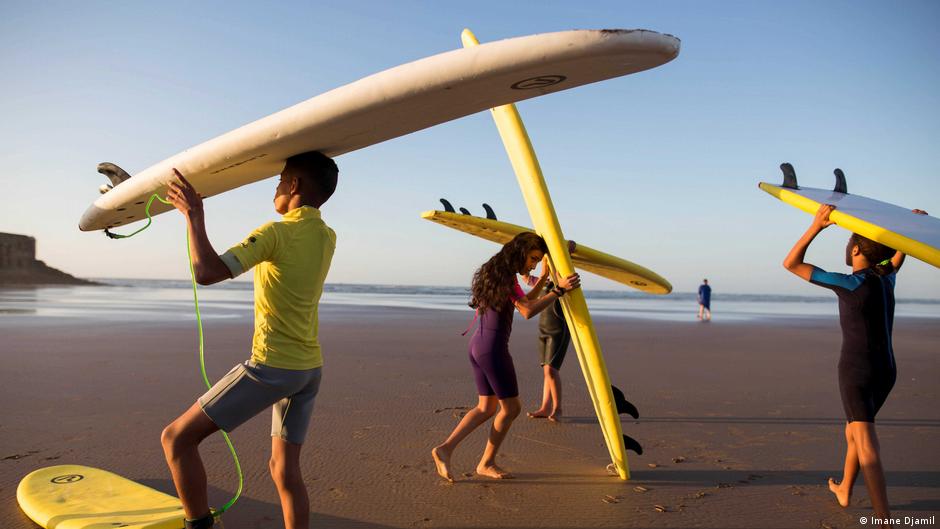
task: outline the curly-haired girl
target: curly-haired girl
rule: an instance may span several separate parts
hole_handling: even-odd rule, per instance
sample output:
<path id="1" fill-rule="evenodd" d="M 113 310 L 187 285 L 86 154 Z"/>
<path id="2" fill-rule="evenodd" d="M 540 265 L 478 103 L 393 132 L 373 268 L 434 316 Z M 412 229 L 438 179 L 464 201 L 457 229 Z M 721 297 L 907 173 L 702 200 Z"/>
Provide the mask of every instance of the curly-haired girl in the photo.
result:
<path id="1" fill-rule="evenodd" d="M 511 474 L 498 466 L 495 460 L 497 452 L 513 421 L 521 411 L 515 371 L 508 347 L 514 310 L 518 310 L 527 320 L 550 306 L 569 290 L 580 287 L 580 279 L 576 273 L 559 280 L 555 288 L 539 297 L 549 273 L 547 265 L 543 263 L 539 283 L 526 295 L 517 282 L 517 274 L 529 274 L 547 254 L 546 244 L 540 236 L 526 231 L 516 236 L 476 271 L 472 281 L 470 306 L 476 310 L 481 322 L 470 340 L 469 356 L 479 396 L 478 404 L 465 415 L 444 443 L 434 448 L 432 454 L 439 476 L 453 482 L 450 466 L 451 453 L 464 438 L 495 415 L 495 419 L 482 457 L 476 469 L 478 475 L 498 479 L 512 478 Z"/>

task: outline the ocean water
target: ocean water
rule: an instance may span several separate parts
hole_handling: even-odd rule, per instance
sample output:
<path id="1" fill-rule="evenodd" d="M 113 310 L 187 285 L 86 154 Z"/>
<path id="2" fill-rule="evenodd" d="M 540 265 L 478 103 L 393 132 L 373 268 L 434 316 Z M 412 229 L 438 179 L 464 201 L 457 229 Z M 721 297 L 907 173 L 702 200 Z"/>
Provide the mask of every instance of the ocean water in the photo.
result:
<path id="1" fill-rule="evenodd" d="M 156 280 L 97 279 L 103 286 L 58 286 L 0 289 L 0 325 L 54 318 L 103 322 L 142 321 L 162 322 L 193 320 L 193 286 L 188 281 Z M 407 286 L 353 284 L 327 284 L 321 302 L 324 313 L 330 305 L 370 307 L 390 307 L 471 312 L 467 304 L 469 293 L 466 287 Z M 838 313 L 836 298 L 832 295 L 814 297 L 750 294 L 715 294 L 712 300 L 713 321 L 749 321 L 773 318 L 835 317 Z M 625 291 L 589 291 L 585 293 L 592 315 L 616 318 L 633 318 L 672 321 L 694 321 L 697 310 L 696 293 L 673 293 L 664 297 Z M 201 311 L 204 319 L 251 319 L 253 310 L 253 290 L 250 282 L 228 282 L 198 289 Z M 896 307 L 896 317 L 940 318 L 940 300 L 918 299 L 898 299 Z"/>

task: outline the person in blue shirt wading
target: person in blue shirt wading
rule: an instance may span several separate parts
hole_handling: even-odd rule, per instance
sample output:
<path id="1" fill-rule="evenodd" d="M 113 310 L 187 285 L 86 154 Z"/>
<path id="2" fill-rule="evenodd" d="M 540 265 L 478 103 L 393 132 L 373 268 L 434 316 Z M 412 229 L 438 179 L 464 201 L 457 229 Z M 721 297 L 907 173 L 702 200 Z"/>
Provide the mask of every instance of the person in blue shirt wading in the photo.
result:
<path id="1" fill-rule="evenodd" d="M 708 279 L 703 279 L 703 283 L 698 290 L 698 296 L 699 310 L 697 318 L 703 321 L 710 321 L 711 317 L 710 304 L 711 288 L 708 283 Z"/>

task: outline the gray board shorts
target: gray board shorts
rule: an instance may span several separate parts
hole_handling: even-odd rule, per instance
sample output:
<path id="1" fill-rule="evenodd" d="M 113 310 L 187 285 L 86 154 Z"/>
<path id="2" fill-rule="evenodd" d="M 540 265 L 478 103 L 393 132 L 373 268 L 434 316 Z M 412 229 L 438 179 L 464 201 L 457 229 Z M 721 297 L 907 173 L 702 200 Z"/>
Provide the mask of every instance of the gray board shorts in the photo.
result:
<path id="1" fill-rule="evenodd" d="M 208 417 L 222 430 L 230 432 L 268 407 L 273 406 L 271 434 L 293 444 L 303 444 L 312 414 L 321 379 L 322 367 L 305 370 L 294 370 L 271 367 L 249 360 L 234 367 L 197 401 Z"/>

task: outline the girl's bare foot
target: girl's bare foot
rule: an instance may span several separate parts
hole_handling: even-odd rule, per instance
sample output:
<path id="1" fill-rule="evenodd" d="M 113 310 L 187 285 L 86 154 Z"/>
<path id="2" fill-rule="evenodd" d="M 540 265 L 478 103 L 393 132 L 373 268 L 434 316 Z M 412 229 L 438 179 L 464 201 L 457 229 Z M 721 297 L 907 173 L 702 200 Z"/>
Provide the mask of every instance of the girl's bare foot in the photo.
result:
<path id="1" fill-rule="evenodd" d="M 494 479 L 511 479 L 513 478 L 512 474 L 494 464 L 492 465 L 486 465 L 480 464 L 476 469 L 476 473 L 481 476 L 488 477 Z"/>
<path id="2" fill-rule="evenodd" d="M 540 409 L 527 413 L 528 418 L 550 418 L 550 411 L 544 408 L 540 408 Z"/>
<path id="3" fill-rule="evenodd" d="M 558 408 L 552 412 L 547 418 L 553 422 L 559 422 L 562 416 L 562 412 L 561 408 Z"/>
<path id="4" fill-rule="evenodd" d="M 828 482 L 830 491 L 835 495 L 840 506 L 844 507 L 848 507 L 850 503 L 850 491 L 844 490 L 841 484 L 836 483 L 833 478 L 829 478 Z"/>
<path id="5" fill-rule="evenodd" d="M 449 482 L 453 483 L 454 480 L 449 468 L 450 458 L 450 453 L 439 446 L 432 449 L 432 455 L 438 475 Z"/>

